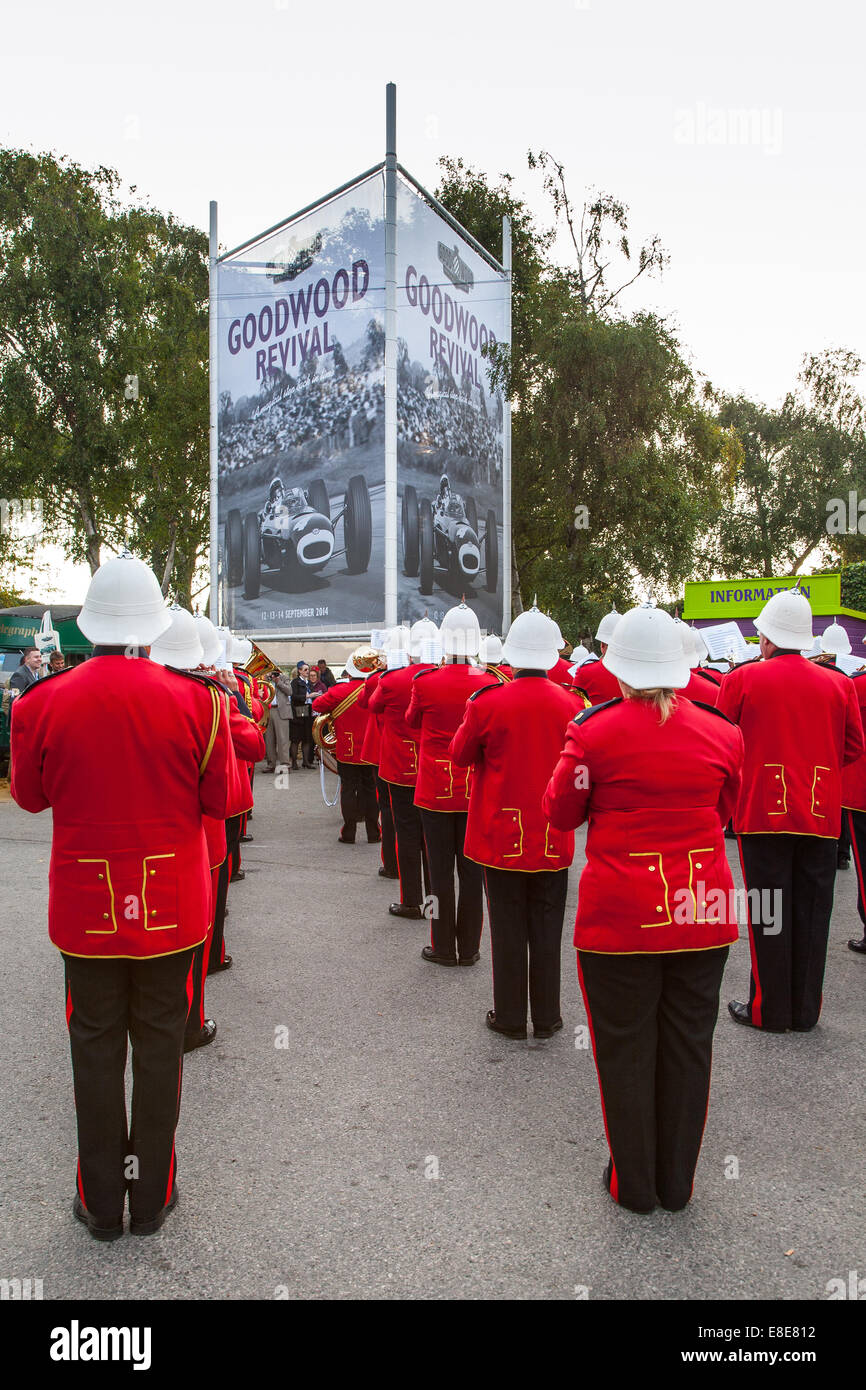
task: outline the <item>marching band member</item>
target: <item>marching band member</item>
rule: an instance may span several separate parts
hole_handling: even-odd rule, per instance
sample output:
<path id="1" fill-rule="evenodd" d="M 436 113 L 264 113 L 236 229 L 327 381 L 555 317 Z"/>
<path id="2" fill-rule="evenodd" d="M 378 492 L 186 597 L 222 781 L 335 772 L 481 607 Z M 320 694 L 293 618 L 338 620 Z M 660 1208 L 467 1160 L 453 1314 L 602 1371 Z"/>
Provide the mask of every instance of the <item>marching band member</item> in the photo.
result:
<path id="1" fill-rule="evenodd" d="M 439 630 L 445 664 L 416 674 L 405 719 L 409 728 L 420 732 L 419 766 L 414 801 L 420 811 L 434 903 L 431 925 L 431 944 L 421 949 L 424 960 L 445 966 L 470 966 L 478 961 L 483 922 L 483 883 L 481 866 L 466 857 L 464 851 L 469 794 L 469 769 L 454 767 L 448 752 L 451 740 L 463 720 L 467 699 L 477 690 L 497 681 L 495 677 L 469 663 L 479 652 L 481 637 L 477 616 L 463 603 L 446 612 Z M 455 904 L 455 865 L 459 883 L 459 897 Z"/>
<path id="2" fill-rule="evenodd" d="M 585 696 L 591 706 L 597 705 L 621 696 L 618 681 L 604 663 L 604 656 L 621 615 L 614 608 L 603 616 L 598 627 L 595 640 L 599 642 L 601 660 L 583 664 L 574 679 L 576 685 Z"/>
<path id="3" fill-rule="evenodd" d="M 128 1189 L 132 1232 L 145 1235 L 158 1229 L 177 1201 L 174 1135 L 178 1117 L 184 1034 L 189 1009 L 188 988 L 193 951 L 207 936 L 209 909 L 209 866 L 202 816 L 225 817 L 229 792 L 230 735 L 217 692 L 148 660 L 149 645 L 169 627 L 170 617 L 154 574 L 139 560 L 126 553 L 107 561 L 93 576 L 77 622 L 94 647 L 93 658 L 17 699 L 12 720 L 13 798 L 27 811 L 54 810 L 49 899 L 49 935 L 66 963 L 66 1004 L 75 1091 L 79 1156 L 74 1213 L 96 1239 L 111 1240 L 122 1235 L 124 1204 Z M 128 1038 L 133 1048 L 132 1124 L 128 1128 L 124 1083 Z"/>
<path id="4" fill-rule="evenodd" d="M 842 777 L 842 802 L 849 830 L 858 884 L 858 911 L 861 921 L 866 929 L 866 751 L 858 759 L 843 768 Z M 857 696 L 863 725 L 866 730 L 866 670 L 855 672 L 851 679 Z M 866 954 L 866 932 L 862 939 L 856 938 L 848 940 L 849 949 L 859 954 Z"/>
<path id="5" fill-rule="evenodd" d="M 396 839 L 388 785 L 380 777 L 380 754 L 382 715 L 369 710 L 369 702 L 378 685 L 381 674 L 387 667 L 387 661 L 380 652 L 378 667 L 368 677 L 359 699 L 359 706 L 370 711 L 362 751 L 362 760 L 372 766 L 379 810 L 381 841 L 381 862 L 378 872 L 380 877 L 396 880 L 399 878 L 396 848 Z M 387 637 L 386 647 L 392 644 L 399 645 L 399 629 L 394 629 Z"/>
<path id="6" fill-rule="evenodd" d="M 414 624 L 409 632 L 409 653 L 395 647 L 388 649 L 389 670 L 381 675 L 368 706 L 371 712 L 382 716 L 379 769 L 382 780 L 387 783 L 395 828 L 401 900 L 389 906 L 390 915 L 416 920 L 423 917 L 422 906 L 429 879 L 420 813 L 413 801 L 418 772 L 418 737 L 416 731 L 408 726 L 405 718 L 412 692 L 412 681 L 420 669 L 428 669 L 439 655 L 439 633 L 436 624 L 425 617 Z"/>
<path id="7" fill-rule="evenodd" d="M 738 1023 L 775 1032 L 812 1030 L 818 1021 L 836 871 L 836 847 L 841 821 L 841 770 L 863 752 L 863 732 L 854 683 L 829 677 L 800 654 L 812 645 L 812 612 L 807 598 L 796 588 L 775 593 L 755 620 L 763 660 L 740 665 L 724 677 L 717 708 L 741 727 L 745 745 L 744 781 L 733 821 L 738 838 L 744 879 L 754 902 L 756 889 L 762 901 L 774 894 L 781 905 L 781 924 L 749 924 L 752 966 L 748 1004 L 731 1001 L 727 1008 Z"/>
<path id="8" fill-rule="evenodd" d="M 560 963 L 562 926 L 567 887 L 567 870 L 573 858 L 574 834 L 553 829 L 541 809 L 542 796 L 561 749 L 568 722 L 580 707 L 580 697 L 563 689 L 547 675 L 556 664 L 561 637 L 554 621 L 534 608 L 516 617 L 504 644 L 503 657 L 514 670 L 513 681 L 481 688 L 469 698 L 462 723 L 450 743 L 449 754 L 455 765 L 472 769 L 464 854 L 483 866 L 490 921 L 494 1007 L 487 1015 L 487 1027 L 512 1039 L 526 1038 L 527 987 L 535 1037 L 550 1038 L 562 1025 L 560 1009 Z"/>
<path id="9" fill-rule="evenodd" d="M 368 843 L 380 843 L 380 837 L 375 780 L 372 766 L 363 758 L 364 743 L 371 716 L 367 708 L 361 706 L 360 701 L 366 682 L 378 664 L 377 654 L 371 646 L 360 646 L 352 653 L 344 665 L 348 679 L 336 682 L 314 700 L 312 706 L 314 716 L 331 715 L 336 737 L 336 756 L 340 779 L 340 801 L 343 824 L 338 839 L 341 844 L 355 844 L 357 822 L 365 822 Z"/>
<path id="10" fill-rule="evenodd" d="M 603 1178 L 613 1200 L 635 1212 L 650 1212 L 658 1200 L 667 1210 L 680 1210 L 690 1199 L 707 1110 L 712 1046 L 723 969 L 738 928 L 728 909 L 733 885 L 721 833 L 739 789 L 744 744 L 739 730 L 713 710 L 674 696 L 690 679 L 677 625 L 664 610 L 646 607 L 622 615 L 602 660 L 620 682 L 623 697 L 585 710 L 570 724 L 564 750 L 544 796 L 543 811 L 562 833 L 588 821 L 587 864 L 581 876 L 575 932 L 579 976 L 591 1032 L 611 1159 Z"/>
<path id="11" fill-rule="evenodd" d="M 245 664 L 250 660 L 253 650 L 251 641 L 246 638 L 239 638 L 232 636 L 232 665 L 241 692 L 252 717 L 258 726 L 262 729 L 264 720 L 264 706 L 258 695 L 256 682 L 245 669 Z M 252 762 L 247 764 L 251 795 L 249 811 L 245 812 L 241 821 L 236 863 L 232 878 L 237 879 L 245 876 L 241 870 L 241 857 L 240 844 L 252 841 L 253 837 L 248 830 L 248 822 L 252 817 L 252 807 L 254 803 L 253 795 L 256 762 Z"/>

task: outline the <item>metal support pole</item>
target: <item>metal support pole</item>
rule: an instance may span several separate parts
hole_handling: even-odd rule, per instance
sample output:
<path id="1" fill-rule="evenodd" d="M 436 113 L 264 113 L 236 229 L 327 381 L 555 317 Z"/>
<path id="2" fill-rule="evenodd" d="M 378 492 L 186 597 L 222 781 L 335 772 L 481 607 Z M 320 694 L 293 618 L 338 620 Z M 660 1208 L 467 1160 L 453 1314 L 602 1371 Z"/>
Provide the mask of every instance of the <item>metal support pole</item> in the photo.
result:
<path id="1" fill-rule="evenodd" d="M 385 623 L 389 628 L 397 624 L 397 298 L 396 294 L 397 248 L 396 84 L 388 83 L 386 89 L 385 230 L 384 258 L 385 268 L 385 565 Z"/>
<path id="2" fill-rule="evenodd" d="M 210 488 L 210 532 L 209 549 L 210 571 L 210 596 L 209 611 L 212 622 L 218 626 L 221 622 L 219 593 L 218 546 L 218 420 L 219 388 L 217 367 L 218 363 L 217 230 L 217 202 L 211 200 L 209 212 L 209 466 Z"/>
<path id="3" fill-rule="evenodd" d="M 511 624 L 512 612 L 512 517 L 511 494 L 511 412 L 510 401 L 506 395 L 503 404 L 503 450 L 502 473 L 503 499 L 503 623 L 502 634 L 504 639 Z M 511 347 L 512 319 L 511 303 L 512 295 L 512 234 L 511 221 L 507 215 L 502 216 L 502 263 L 507 276 L 507 289 L 506 328 L 509 351 Z"/>

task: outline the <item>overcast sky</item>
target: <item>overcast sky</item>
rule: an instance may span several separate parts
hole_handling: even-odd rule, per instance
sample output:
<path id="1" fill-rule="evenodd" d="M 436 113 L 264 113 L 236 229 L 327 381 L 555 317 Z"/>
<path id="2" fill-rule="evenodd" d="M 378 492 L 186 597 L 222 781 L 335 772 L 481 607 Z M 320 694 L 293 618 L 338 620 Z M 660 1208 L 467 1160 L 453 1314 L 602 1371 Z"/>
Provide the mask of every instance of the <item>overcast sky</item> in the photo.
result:
<path id="1" fill-rule="evenodd" d="M 377 0 L 300 5 L 296 0 L 138 0 L 32 0 L 3 10 L 0 137 L 6 145 L 63 153 L 88 166 L 110 164 L 154 204 L 206 229 L 209 199 L 219 200 L 220 242 L 230 248 L 377 162 L 384 154 L 384 84 L 398 83 L 398 158 L 429 188 L 436 184 L 438 155 L 458 156 L 491 175 L 510 172 L 542 221 L 549 217 L 539 178 L 526 170 L 526 149 L 548 148 L 566 167 L 570 194 L 580 203 L 588 186 L 613 193 L 630 207 L 633 243 L 658 232 L 672 259 L 662 281 L 642 282 L 627 304 L 670 314 L 689 360 L 717 386 L 777 405 L 794 382 L 803 354 L 839 345 L 863 352 L 866 297 L 863 236 L 866 214 L 863 8 L 852 0 L 727 0 L 542 0 L 511 6 L 441 0 L 428 6 Z"/>

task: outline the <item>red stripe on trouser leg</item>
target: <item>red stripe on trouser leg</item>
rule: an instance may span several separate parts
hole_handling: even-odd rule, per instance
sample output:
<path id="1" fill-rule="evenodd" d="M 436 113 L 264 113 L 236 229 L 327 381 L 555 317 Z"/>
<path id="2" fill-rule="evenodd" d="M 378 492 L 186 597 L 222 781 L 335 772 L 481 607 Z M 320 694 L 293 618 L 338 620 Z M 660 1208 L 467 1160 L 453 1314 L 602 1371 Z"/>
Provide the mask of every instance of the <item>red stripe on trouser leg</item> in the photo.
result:
<path id="1" fill-rule="evenodd" d="M 618 1178 L 610 1139 L 601 1078 L 597 1060 L 595 1035 L 593 1027 L 591 1012 L 584 980 L 580 957 L 578 952 L 577 964 L 579 983 L 585 1006 L 592 1045 L 594 1062 L 596 1069 L 605 1131 L 611 1158 L 610 1194 L 614 1201 L 618 1201 Z"/>
<path id="2" fill-rule="evenodd" d="M 860 901 L 866 910 L 866 885 L 864 885 L 864 867 L 859 853 L 858 842 L 854 823 L 852 810 L 846 808 L 851 844 L 854 857 L 860 897 Z M 864 925 L 864 936 L 866 936 L 866 925 Z"/>
<path id="3" fill-rule="evenodd" d="M 77 1162 L 77 1173 L 76 1177 L 78 1193 L 83 1206 L 87 1211 L 87 1206 L 85 1200 L 81 1172 L 80 1158 Z"/>
<path id="4" fill-rule="evenodd" d="M 67 985 L 66 1007 L 65 1011 L 67 1028 L 69 1028 L 70 1021 L 73 1011 L 73 1006 L 71 996 L 71 987 Z"/>
<path id="5" fill-rule="evenodd" d="M 743 857 L 741 836 L 737 836 L 738 851 L 742 875 L 746 891 L 745 896 L 752 975 L 755 985 L 755 996 L 751 1006 L 751 1021 L 759 1029 L 762 1025 L 762 991 L 753 939 L 753 929 L 751 921 L 749 887 Z"/>

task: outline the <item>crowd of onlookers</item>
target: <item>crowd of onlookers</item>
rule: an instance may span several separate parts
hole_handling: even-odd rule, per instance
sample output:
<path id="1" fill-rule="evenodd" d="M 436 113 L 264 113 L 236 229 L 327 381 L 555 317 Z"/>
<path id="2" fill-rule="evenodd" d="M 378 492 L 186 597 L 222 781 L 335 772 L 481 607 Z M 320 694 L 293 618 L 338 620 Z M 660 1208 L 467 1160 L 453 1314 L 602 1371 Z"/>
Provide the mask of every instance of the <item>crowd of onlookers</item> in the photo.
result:
<path id="1" fill-rule="evenodd" d="M 273 772 L 279 766 L 299 770 L 299 755 L 302 760 L 300 766 L 313 769 L 318 765 L 319 752 L 313 741 L 313 701 L 335 684 L 336 679 L 329 667 L 326 658 L 322 658 L 314 665 L 301 661 L 296 664 L 293 675 L 280 675 L 275 682 L 275 693 L 271 708 L 271 715 L 265 732 L 267 772 Z"/>

